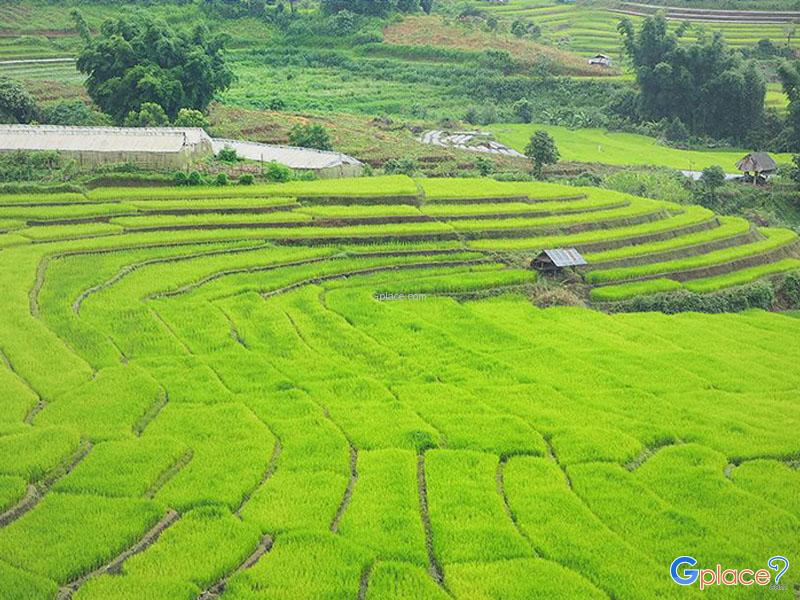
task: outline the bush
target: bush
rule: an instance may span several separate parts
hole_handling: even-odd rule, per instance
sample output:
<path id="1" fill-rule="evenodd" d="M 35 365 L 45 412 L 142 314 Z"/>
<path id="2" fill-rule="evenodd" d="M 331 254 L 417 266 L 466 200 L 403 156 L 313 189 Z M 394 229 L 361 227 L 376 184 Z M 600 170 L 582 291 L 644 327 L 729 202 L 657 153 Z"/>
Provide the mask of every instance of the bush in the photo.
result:
<path id="1" fill-rule="evenodd" d="M 416 160 L 412 158 L 394 158 L 386 161 L 383 166 L 384 172 L 388 174 L 401 174 L 409 176 L 413 176 L 418 170 L 418 164 Z"/>
<path id="2" fill-rule="evenodd" d="M 49 107 L 44 110 L 44 119 L 48 124 L 59 125 L 75 125 L 92 126 L 109 125 L 112 123 L 110 118 L 102 113 L 93 110 L 82 101 L 78 100 L 69 101 L 63 100 Z"/>
<path id="3" fill-rule="evenodd" d="M 179 110 L 179 111 L 174 123 L 175 126 L 184 127 L 192 127 L 205 128 L 209 126 L 209 122 L 201 111 L 195 109 L 183 108 Z"/>
<path id="4" fill-rule="evenodd" d="M 714 192 L 725 183 L 725 173 L 721 166 L 713 165 L 703 169 L 700 179 L 705 188 L 712 192 Z"/>
<path id="5" fill-rule="evenodd" d="M 226 173 L 218 173 L 215 178 L 215 185 L 220 186 L 225 186 L 227 185 L 229 181 L 228 176 Z"/>
<path id="6" fill-rule="evenodd" d="M 251 174 L 242 174 L 238 179 L 238 184 L 243 185 L 252 185 L 254 182 L 254 176 Z"/>
<path id="7" fill-rule="evenodd" d="M 777 294 L 782 297 L 789 307 L 794 308 L 800 307 L 800 272 L 794 272 L 786 275 L 779 284 L 778 287 Z"/>
<path id="8" fill-rule="evenodd" d="M 146 102 L 141 105 L 140 111 L 130 111 L 126 117 L 124 123 L 125 127 L 157 127 L 169 125 L 169 120 L 165 111 L 160 105 L 150 102 Z"/>
<path id="9" fill-rule="evenodd" d="M 228 163 L 233 163 L 238 160 L 238 156 L 236 150 L 228 146 L 226 146 L 221 149 L 217 155 L 217 160 Z"/>
<path id="10" fill-rule="evenodd" d="M 771 283 L 764 281 L 758 281 L 750 284 L 707 294 L 689 292 L 685 290 L 641 296 L 615 304 L 610 310 L 617 312 L 651 312 L 655 311 L 671 314 L 687 311 L 709 313 L 738 312 L 754 308 L 768 310 L 772 308 L 776 298 L 776 292 L 774 287 Z"/>
<path id="11" fill-rule="evenodd" d="M 63 163 L 57 152 L 44 152 L 14 151 L 0 154 L 0 182 L 25 181 L 39 181 L 48 177 L 52 172 L 63 168 Z"/>
<path id="12" fill-rule="evenodd" d="M 664 137 L 667 141 L 674 142 L 686 142 L 689 138 L 690 134 L 688 129 L 684 123 L 678 118 L 676 117 L 668 123 L 664 129 Z"/>
<path id="13" fill-rule="evenodd" d="M 267 165 L 265 176 L 268 181 L 275 182 L 284 182 L 289 181 L 292 177 L 292 171 L 287 167 L 276 162 L 272 162 Z"/>
<path id="14" fill-rule="evenodd" d="M 475 167 L 479 174 L 484 177 L 491 175 L 494 171 L 495 166 L 492 160 L 485 156 L 478 156 L 475 161 Z"/>
<path id="15" fill-rule="evenodd" d="M 173 181 L 175 185 L 180 186 L 184 186 L 188 185 L 188 178 L 186 174 L 182 171 L 177 171 L 173 176 Z"/>
<path id="16" fill-rule="evenodd" d="M 330 135 L 327 129 L 321 125 L 317 124 L 297 124 L 290 130 L 289 137 L 289 141 L 292 146 L 302 147 L 328 151 L 333 149 Z"/>
<path id="17" fill-rule="evenodd" d="M 531 104 L 525 97 L 513 104 L 513 111 L 518 120 L 523 123 L 530 123 L 533 118 L 533 109 Z"/>
<path id="18" fill-rule="evenodd" d="M 201 175 L 198 171 L 192 171 L 189 175 L 187 179 L 187 185 L 192 186 L 197 186 L 203 184 L 203 179 Z"/>
<path id="19" fill-rule="evenodd" d="M 22 85 L 17 82 L 6 77 L 0 77 L 0 119 L 4 122 L 9 122 L 29 123 L 40 118 L 40 111 L 33 98 Z"/>

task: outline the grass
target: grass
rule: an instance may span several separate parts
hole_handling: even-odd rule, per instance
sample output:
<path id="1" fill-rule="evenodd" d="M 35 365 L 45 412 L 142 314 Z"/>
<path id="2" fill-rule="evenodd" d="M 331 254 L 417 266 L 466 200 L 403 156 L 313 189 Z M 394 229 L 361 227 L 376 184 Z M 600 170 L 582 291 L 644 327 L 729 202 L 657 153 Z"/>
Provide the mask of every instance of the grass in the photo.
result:
<path id="1" fill-rule="evenodd" d="M 642 260 L 655 253 L 681 250 L 680 268 L 714 265 L 783 248 L 795 239 L 794 232 L 767 229 L 759 242 L 732 239 L 748 231 L 748 223 L 697 207 L 653 201 L 607 190 L 528 182 L 407 178 L 401 176 L 242 188 L 99 188 L 70 206 L 35 207 L 18 197 L 0 207 L 44 221 L 0 251 L 0 398 L 0 512 L 16 506 L 34 484 L 42 496 L 0 528 L 0 597 L 53 600 L 61 587 L 86 575 L 75 600 L 195 598 L 224 581 L 224 597 L 242 600 L 307 597 L 427 598 L 673 598 L 681 592 L 663 574 L 677 550 L 735 566 L 760 565 L 776 546 L 792 560 L 800 553 L 795 469 L 800 320 L 760 311 L 718 315 L 642 313 L 608 314 L 576 306 L 539 309 L 529 300 L 557 291 L 527 266 L 539 248 L 591 244 L 590 260 Z M 800 267 L 800 261 L 774 255 L 759 267 L 679 284 L 657 276 L 677 263 L 666 260 L 588 273 L 612 284 L 592 289 L 591 300 L 613 300 L 661 287 L 720 289 Z M 132 232 L 104 223 L 56 224 L 73 210 L 87 219 L 111 218 L 139 227 L 185 224 L 212 229 Z M 268 222 L 272 218 L 302 221 L 303 227 L 226 229 L 232 221 Z M 436 217 L 430 222 L 347 224 L 346 219 L 423 216 Z M 117 574 L 92 573 L 132 550 Z M 721 240 L 732 245 L 705 253 L 696 246 Z M 655 276 L 654 280 L 617 284 L 622 277 Z"/>
<path id="2" fill-rule="evenodd" d="M 661 278 L 638 282 L 634 282 L 601 287 L 592 289 L 591 294 L 591 299 L 600 302 L 612 302 L 627 299 L 641 295 L 673 291 L 684 288 L 681 283 L 670 279 Z"/>
<path id="3" fill-rule="evenodd" d="M 657 139 L 638 134 L 614 132 L 590 128 L 573 130 L 562 126 L 531 124 L 495 124 L 488 127 L 502 143 L 522 152 L 534 130 L 544 130 L 554 138 L 561 155 L 561 160 L 616 165 L 648 165 L 668 167 L 681 170 L 700 171 L 709 166 L 720 165 L 727 173 L 736 172 L 735 164 L 748 150 L 684 150 L 669 147 L 659 143 Z M 791 156 L 787 154 L 775 154 L 773 158 L 780 163 L 791 163 Z"/>
<path id="4" fill-rule="evenodd" d="M 795 242 L 797 238 L 796 234 L 789 230 L 763 228 L 759 230 L 765 235 L 765 239 L 750 243 L 694 256 L 662 262 L 640 265 L 593 271 L 587 275 L 587 280 L 591 283 L 599 283 L 692 269 L 698 269 L 703 267 L 727 262 L 767 252 Z"/>

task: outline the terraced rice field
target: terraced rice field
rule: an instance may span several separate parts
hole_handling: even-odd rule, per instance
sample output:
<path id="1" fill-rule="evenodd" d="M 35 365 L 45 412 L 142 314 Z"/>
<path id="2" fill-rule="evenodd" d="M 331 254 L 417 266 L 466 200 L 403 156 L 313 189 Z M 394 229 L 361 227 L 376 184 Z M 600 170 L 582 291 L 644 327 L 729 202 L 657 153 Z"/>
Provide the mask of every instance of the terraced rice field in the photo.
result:
<path id="1" fill-rule="evenodd" d="M 620 20 L 627 17 L 636 25 L 644 18 L 636 14 L 623 14 L 600 5 L 576 3 L 555 4 L 538 0 L 510 0 L 505 4 L 493 4 L 479 3 L 481 8 L 500 18 L 514 19 L 521 18 L 536 22 L 543 30 L 543 41 L 556 45 L 564 49 L 587 55 L 603 52 L 614 58 L 621 58 L 622 52 L 620 37 L 616 27 Z M 777 44 L 786 44 L 785 24 L 766 22 L 709 21 L 699 17 L 690 21 L 692 26 L 683 39 L 690 41 L 695 40 L 704 31 L 708 33 L 716 31 L 722 32 L 727 42 L 734 47 L 753 47 L 760 39 L 768 39 Z M 673 18 L 668 17 L 673 28 L 688 18 L 682 13 Z M 640 11 L 645 15 L 651 11 Z"/>
<path id="2" fill-rule="evenodd" d="M 760 312 L 726 315 L 607 314 L 582 308 L 536 309 L 525 296 L 536 276 L 520 264 L 542 247 L 576 245 L 590 257 L 589 279 L 676 278 L 693 282 L 697 267 L 736 279 L 746 261 L 778 266 L 795 251 L 795 235 L 781 230 L 753 230 L 740 219 L 718 218 L 708 211 L 587 188 L 477 180 L 413 180 L 400 176 L 227 188 L 100 189 L 86 194 L 0 196 L 0 359 L 0 597 L 97 599 L 454 598 L 679 598 L 688 592 L 669 580 L 669 564 L 677 555 L 692 554 L 705 566 L 762 568 L 773 554 L 800 560 L 800 477 L 798 470 L 800 319 Z M 743 590 L 758 597 L 793 598 L 798 588 L 797 569 L 787 571 L 782 591 Z"/>
<path id="3" fill-rule="evenodd" d="M 580 162 L 619 165 L 648 165 L 666 167 L 681 170 L 699 171 L 709 166 L 719 165 L 727 172 L 737 172 L 734 164 L 746 154 L 748 150 L 685 150 L 662 145 L 656 138 L 632 133 L 614 132 L 596 128 L 571 129 L 561 126 L 537 124 L 522 124 L 504 123 L 487 126 L 500 142 L 522 152 L 534 131 L 543 130 L 549 133 L 555 140 L 563 160 Z M 775 152 L 774 157 L 777 162 L 791 164 L 791 154 Z M 773 94 L 772 106 L 779 107 Z"/>

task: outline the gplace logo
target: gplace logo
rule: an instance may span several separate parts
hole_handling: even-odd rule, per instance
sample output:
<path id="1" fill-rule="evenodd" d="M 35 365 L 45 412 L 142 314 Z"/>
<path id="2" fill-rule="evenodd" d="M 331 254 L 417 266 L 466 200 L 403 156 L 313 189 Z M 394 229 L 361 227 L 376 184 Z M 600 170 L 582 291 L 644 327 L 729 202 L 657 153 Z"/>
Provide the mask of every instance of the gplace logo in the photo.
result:
<path id="1" fill-rule="evenodd" d="M 699 589 L 703 590 L 710 586 L 750 586 L 754 585 L 765 586 L 778 590 L 786 588 L 779 583 L 781 578 L 790 566 L 787 558 L 783 556 L 774 556 L 767 561 L 768 568 L 756 569 L 723 569 L 719 563 L 714 569 L 696 569 L 697 561 L 693 556 L 679 556 L 672 563 L 670 567 L 670 574 L 673 580 L 679 585 L 686 586 L 699 582 Z M 773 583 L 771 570 L 777 572 Z"/>

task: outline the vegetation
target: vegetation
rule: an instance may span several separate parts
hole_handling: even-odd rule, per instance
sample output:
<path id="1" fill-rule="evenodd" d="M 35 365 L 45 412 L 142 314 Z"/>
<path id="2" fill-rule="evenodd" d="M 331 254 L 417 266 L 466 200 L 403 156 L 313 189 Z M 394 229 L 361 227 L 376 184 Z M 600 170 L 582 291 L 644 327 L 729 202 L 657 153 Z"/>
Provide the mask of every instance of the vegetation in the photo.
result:
<path id="1" fill-rule="evenodd" d="M 229 597 L 357 596 L 365 584 L 372 598 L 472 596 L 478 588 L 488 597 L 573 597 L 648 597 L 655 588 L 666 598 L 678 593 L 661 575 L 675 548 L 653 532 L 668 530 L 703 551 L 753 564 L 776 543 L 795 554 L 800 531 L 786 487 L 794 481 L 784 459 L 797 453 L 796 426 L 775 425 L 774 412 L 791 406 L 797 384 L 799 321 L 761 311 L 716 317 L 708 315 L 607 314 L 576 308 L 535 308 L 530 297 L 567 298 L 567 284 L 538 277 L 526 264 L 541 247 L 587 243 L 590 262 L 631 259 L 685 248 L 687 269 L 714 256 L 701 245 L 726 240 L 725 257 L 761 257 L 760 265 L 678 283 L 663 278 L 594 288 L 589 299 L 579 283 L 570 297 L 599 303 L 611 311 L 647 310 L 715 312 L 800 305 L 800 259 L 763 256 L 766 246 L 796 240 L 794 232 L 766 230 L 760 243 L 736 238 L 749 230 L 741 218 L 716 219 L 710 211 L 589 187 L 479 179 L 414 179 L 398 176 L 227 186 L 97 188 L 87 193 L 0 195 L 1 280 L 5 318 L 0 325 L 0 507 L 13 510 L 0 527 L 0 596 L 47 599 L 74 584 L 76 599 L 197 597 L 222 583 Z M 745 510 L 756 520 L 740 518 L 734 552 L 720 524 Z M 759 435 L 731 435 L 731 422 L 758 429 Z M 29 484 L 39 491 L 32 505 L 22 505 Z M 577 371 L 565 377 L 566 355 Z M 513 241 L 528 251 L 508 252 Z"/>
<path id="2" fill-rule="evenodd" d="M 560 154 L 552 137 L 545 131 L 539 130 L 533 134 L 525 148 L 525 155 L 532 161 L 532 173 L 538 179 L 542 178 L 544 166 L 556 163 L 560 159 Z"/>
<path id="3" fill-rule="evenodd" d="M 661 15 L 645 19 L 637 33 L 630 20 L 623 20 L 620 25 L 626 52 L 632 62 L 640 91 L 638 105 L 639 113 L 644 120 L 678 119 L 696 133 L 740 141 L 752 139 L 752 128 L 758 128 L 763 119 L 766 84 L 761 73 L 753 62 L 745 63 L 726 46 L 721 34 L 689 46 L 679 44 L 678 35 L 669 32 L 666 18 Z"/>
<path id="4" fill-rule="evenodd" d="M 140 17 L 135 20 L 116 19 L 104 22 L 98 35 L 93 38 L 85 34 L 85 45 L 77 61 L 77 68 L 87 75 L 86 89 L 93 101 L 118 122 L 131 118 L 149 121 L 157 111 L 152 105 L 158 105 L 169 119 L 174 119 L 182 108 L 205 110 L 216 92 L 228 88 L 234 78 L 222 55 L 226 38 L 219 36 L 211 36 L 203 27 L 197 27 L 191 32 L 179 32 L 150 19 Z M 141 115 L 146 110 L 148 117 Z"/>

